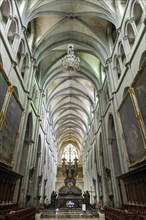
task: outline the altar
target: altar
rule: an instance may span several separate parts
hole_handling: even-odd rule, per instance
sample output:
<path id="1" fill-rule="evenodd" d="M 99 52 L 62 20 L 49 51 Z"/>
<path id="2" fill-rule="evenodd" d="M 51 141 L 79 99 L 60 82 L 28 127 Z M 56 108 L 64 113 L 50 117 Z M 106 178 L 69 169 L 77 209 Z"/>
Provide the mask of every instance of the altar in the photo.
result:
<path id="1" fill-rule="evenodd" d="M 82 209 L 82 204 L 86 203 L 85 202 L 85 200 L 83 196 L 82 197 L 82 192 L 80 188 L 76 186 L 76 180 L 75 178 L 77 174 L 78 170 L 78 166 L 77 159 L 73 160 L 75 161 L 74 164 L 70 162 L 66 163 L 64 158 L 63 160 L 62 167 L 62 171 L 63 173 L 66 177 L 64 181 L 64 186 L 59 189 L 58 194 L 58 195 L 55 202 L 56 204 L 56 208 L 66 208 L 70 209 L 74 208 L 78 209 Z"/>
<path id="2" fill-rule="evenodd" d="M 80 196 L 74 196 L 76 197 L 70 196 L 63 197 L 59 196 L 56 198 L 56 208 L 60 208 L 59 209 L 61 208 L 66 209 L 64 208 L 73 209 L 73 208 L 80 209 L 81 211 L 82 207 L 82 204 L 84 204 L 84 198 Z"/>

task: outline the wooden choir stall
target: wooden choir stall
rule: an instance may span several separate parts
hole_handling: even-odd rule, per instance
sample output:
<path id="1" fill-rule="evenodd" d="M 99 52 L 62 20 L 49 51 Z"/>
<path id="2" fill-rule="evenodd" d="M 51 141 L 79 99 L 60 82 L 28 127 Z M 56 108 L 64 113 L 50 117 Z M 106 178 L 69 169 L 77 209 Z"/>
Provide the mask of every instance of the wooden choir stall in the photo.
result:
<path id="1" fill-rule="evenodd" d="M 127 203 L 123 204 L 122 204 L 120 208 L 117 208 L 105 207 L 105 219 L 108 220 L 146 220 L 146 165 L 144 165 L 136 169 L 131 171 L 127 173 L 122 175 L 117 178 L 119 183 L 119 188 L 121 188 L 121 181 L 123 181 L 125 186 L 127 199 Z"/>
<path id="2" fill-rule="evenodd" d="M 33 208 L 19 208 L 19 200 L 21 185 L 22 180 L 22 176 L 19 174 L 13 171 L 9 168 L 1 164 L 0 165 L 0 220 L 34 220 L 35 218 L 35 209 Z M 17 181 L 19 181 L 19 186 L 17 192 L 16 198 L 16 202 L 13 201 L 13 199 Z"/>

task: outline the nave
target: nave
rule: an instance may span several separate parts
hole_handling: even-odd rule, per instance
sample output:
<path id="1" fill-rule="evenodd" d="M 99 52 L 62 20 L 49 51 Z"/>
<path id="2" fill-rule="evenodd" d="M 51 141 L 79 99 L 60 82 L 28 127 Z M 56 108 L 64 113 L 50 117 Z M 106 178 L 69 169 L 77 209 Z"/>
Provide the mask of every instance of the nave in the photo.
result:
<path id="1" fill-rule="evenodd" d="M 49 207 L 53 210 L 71 208 L 82 209 L 82 205 L 86 204 L 87 212 L 91 207 L 104 213 L 106 220 L 144 220 L 146 216 L 146 0 L 140 0 L 11 0 L 0 0 L 0 220 L 34 220 L 36 212 Z"/>

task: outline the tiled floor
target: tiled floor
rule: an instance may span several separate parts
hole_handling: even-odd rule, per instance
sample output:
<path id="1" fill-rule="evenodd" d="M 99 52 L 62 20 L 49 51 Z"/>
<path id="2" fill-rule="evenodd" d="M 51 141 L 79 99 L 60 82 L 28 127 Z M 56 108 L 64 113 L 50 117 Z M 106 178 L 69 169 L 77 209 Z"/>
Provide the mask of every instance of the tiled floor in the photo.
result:
<path id="1" fill-rule="evenodd" d="M 99 217 L 98 220 L 106 220 L 105 219 L 103 214 L 100 214 L 100 219 Z M 80 218 L 71 218 L 73 220 L 80 220 L 78 219 L 83 220 L 87 220 L 87 217 L 86 219 Z M 36 216 L 36 220 L 40 220 L 40 219 L 40 214 L 37 214 Z M 65 218 L 61 218 L 60 220 L 70 220 L 70 218 L 69 219 Z M 97 218 L 93 218 L 89 219 L 88 217 L 88 220 L 96 220 L 98 219 Z M 41 220 L 49 220 L 47 219 L 46 218 L 44 218 L 42 219 Z M 50 220 L 54 220 L 54 218 L 49 218 L 49 219 Z M 56 219 L 57 219 L 57 218 L 56 217 Z"/>

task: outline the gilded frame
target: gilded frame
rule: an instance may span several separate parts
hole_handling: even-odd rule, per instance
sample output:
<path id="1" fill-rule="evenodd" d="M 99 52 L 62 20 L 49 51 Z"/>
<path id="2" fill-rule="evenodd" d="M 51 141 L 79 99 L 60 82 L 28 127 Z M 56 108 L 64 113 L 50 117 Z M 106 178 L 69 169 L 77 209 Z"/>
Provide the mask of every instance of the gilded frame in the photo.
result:
<path id="1" fill-rule="evenodd" d="M 142 128 L 140 119 L 139 114 L 135 105 L 135 101 L 134 97 L 133 88 L 130 87 L 121 104 L 118 110 L 120 117 L 121 124 L 123 132 L 123 134 L 126 146 L 126 153 L 129 167 L 135 166 L 137 164 L 145 160 L 146 160 L 145 141 Z"/>
<path id="2" fill-rule="evenodd" d="M 8 80 L 6 75 L 2 67 L 3 66 L 0 66 L 0 70 L 8 86 L 7 91 L 6 91 L 2 107 L 2 111 L 0 113 L 0 162 L 10 167 L 13 167 L 14 154 L 17 140 L 18 138 L 18 132 L 21 121 L 23 108 L 11 84 Z"/>
<path id="3" fill-rule="evenodd" d="M 8 98 L 9 98 L 9 94 L 8 90 L 9 90 L 10 83 L 5 73 L 1 64 L 0 65 L 0 99 L 1 97 L 0 102 L 0 128 L 3 121 L 5 112 L 5 110 L 6 106 Z"/>
<path id="4" fill-rule="evenodd" d="M 132 82 L 133 93 L 133 97 L 135 105 L 136 110 L 137 109 L 140 125 L 141 123 L 141 127 L 143 134 L 143 135 L 145 142 L 145 150 L 146 148 L 146 60 L 143 66 L 138 72 L 138 73 L 135 78 L 133 84 Z"/>

